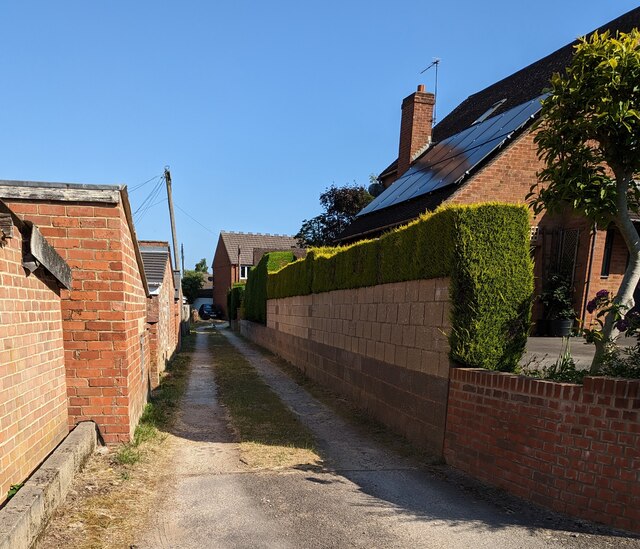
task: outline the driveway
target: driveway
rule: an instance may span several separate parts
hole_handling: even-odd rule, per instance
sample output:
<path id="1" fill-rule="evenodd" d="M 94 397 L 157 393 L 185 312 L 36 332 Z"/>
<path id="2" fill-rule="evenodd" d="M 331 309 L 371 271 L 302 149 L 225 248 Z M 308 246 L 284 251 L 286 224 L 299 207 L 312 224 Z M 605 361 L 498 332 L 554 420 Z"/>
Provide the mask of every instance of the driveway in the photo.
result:
<path id="1" fill-rule="evenodd" d="M 543 366 L 548 366 L 556 362 L 560 355 L 564 352 L 566 339 L 559 337 L 529 337 L 527 341 L 526 350 L 520 362 L 522 366 L 530 364 L 534 368 L 539 369 Z M 569 349 L 578 369 L 589 369 L 595 352 L 595 348 L 593 344 L 587 344 L 582 337 L 571 337 L 568 339 L 569 345 Z M 618 338 L 617 345 L 624 348 L 633 346 L 638 342 L 636 338 Z"/>
<path id="2" fill-rule="evenodd" d="M 325 462 L 323 469 L 311 470 L 248 471 L 243 465 L 229 427 L 227 414 L 216 398 L 215 373 L 205 334 L 198 334 L 192 365 L 192 373 L 176 427 L 174 470 L 162 499 L 153 513 L 148 529 L 142 533 L 136 547 L 209 548 L 335 548 L 351 547 L 384 548 L 457 548 L 640 547 L 640 540 L 617 535 L 605 529 L 579 523 L 533 508 L 489 490 L 480 489 L 444 467 L 426 469 L 379 446 L 364 433 L 347 423 L 293 382 L 266 357 L 231 332 L 224 330 L 225 336 L 253 365 L 266 382 L 314 433 Z"/>

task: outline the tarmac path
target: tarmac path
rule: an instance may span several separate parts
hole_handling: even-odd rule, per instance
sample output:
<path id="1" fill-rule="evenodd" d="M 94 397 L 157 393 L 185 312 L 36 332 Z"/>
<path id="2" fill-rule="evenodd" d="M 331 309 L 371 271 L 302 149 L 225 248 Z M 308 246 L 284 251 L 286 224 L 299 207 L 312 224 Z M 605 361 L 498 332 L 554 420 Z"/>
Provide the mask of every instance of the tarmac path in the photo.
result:
<path id="1" fill-rule="evenodd" d="M 230 431 L 226 409 L 218 404 L 211 351 L 207 350 L 206 334 L 198 333 L 192 360 L 191 374 L 173 434 L 174 469 L 158 507 L 152 511 L 148 529 L 142 533 L 136 548 L 400 548 L 575 548 L 640 548 L 640 540 L 531 508 L 521 502 L 487 490 L 471 489 L 446 467 L 424 469 L 378 445 L 299 387 L 267 358 L 229 330 L 221 332 L 249 360 L 266 382 L 313 432 L 326 464 L 322 470 L 312 471 L 299 469 L 250 471 L 241 463 L 237 446 Z"/>

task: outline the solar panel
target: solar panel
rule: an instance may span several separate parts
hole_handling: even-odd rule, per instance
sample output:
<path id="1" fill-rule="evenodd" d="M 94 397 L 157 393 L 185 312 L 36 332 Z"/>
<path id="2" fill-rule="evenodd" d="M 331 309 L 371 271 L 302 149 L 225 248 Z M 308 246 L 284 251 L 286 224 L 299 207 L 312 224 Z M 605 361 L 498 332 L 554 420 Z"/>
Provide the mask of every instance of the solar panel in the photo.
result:
<path id="1" fill-rule="evenodd" d="M 540 111 L 544 95 L 506 111 L 501 114 L 472 125 L 464 130 L 434 145 L 412 165 L 410 169 L 361 211 L 356 216 L 361 216 L 405 201 L 457 183 L 471 170 L 507 140 L 516 131 Z"/>

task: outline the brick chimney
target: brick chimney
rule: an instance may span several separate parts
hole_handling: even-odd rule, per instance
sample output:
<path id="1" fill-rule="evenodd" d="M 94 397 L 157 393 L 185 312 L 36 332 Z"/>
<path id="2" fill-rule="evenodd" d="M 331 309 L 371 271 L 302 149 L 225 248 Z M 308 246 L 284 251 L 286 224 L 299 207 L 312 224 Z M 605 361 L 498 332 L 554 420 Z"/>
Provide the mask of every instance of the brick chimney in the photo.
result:
<path id="1" fill-rule="evenodd" d="M 433 93 L 425 92 L 424 84 L 419 84 L 416 92 L 403 99 L 398 159 L 397 178 L 408 170 L 415 155 L 430 143 L 432 134 L 433 112 L 435 97 Z"/>

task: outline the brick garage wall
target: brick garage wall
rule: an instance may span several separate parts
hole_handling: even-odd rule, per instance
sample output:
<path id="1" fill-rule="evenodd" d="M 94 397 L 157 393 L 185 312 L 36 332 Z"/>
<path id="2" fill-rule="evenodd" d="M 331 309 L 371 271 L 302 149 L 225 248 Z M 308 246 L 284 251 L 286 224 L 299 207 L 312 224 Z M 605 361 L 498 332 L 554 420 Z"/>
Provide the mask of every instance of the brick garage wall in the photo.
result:
<path id="1" fill-rule="evenodd" d="M 640 532 L 640 380 L 621 380 L 602 378 L 586 378 L 583 386 L 564 384 L 481 370 L 453 368 L 451 372 L 447 426 L 444 455 L 447 463 L 480 479 L 533 502 L 570 515 L 607 524 L 620 529 Z"/>
<path id="2" fill-rule="evenodd" d="M 4 199 L 19 216 L 37 224 L 42 233 L 72 268 L 73 278 L 72 291 L 62 291 L 62 301 L 65 359 L 69 408 L 69 427 L 83 420 L 94 420 L 107 444 L 129 440 L 141 413 L 147 394 L 146 374 L 150 355 L 146 334 L 146 299 L 133 245 L 133 239 L 121 202 L 116 204 L 58 201 Z"/>
<path id="3" fill-rule="evenodd" d="M 227 302 L 227 293 L 233 282 L 235 282 L 237 274 L 233 266 L 230 261 L 221 238 L 219 239 L 212 265 L 214 283 L 213 292 L 213 302 L 222 309 L 224 317 L 228 319 Z"/>
<path id="4" fill-rule="evenodd" d="M 147 298 L 148 318 L 154 320 L 149 325 L 150 371 L 149 376 L 151 389 L 155 388 L 159 385 L 160 373 L 165 371 L 167 365 L 173 358 L 177 349 L 179 340 L 179 311 L 174 298 L 175 292 L 170 261 L 167 261 L 164 274 L 164 281 L 161 286 L 159 294 Z"/>
<path id="5" fill-rule="evenodd" d="M 14 237 L 0 247 L 0 501 L 4 500 L 10 485 L 20 483 L 33 471 L 67 434 L 68 414 L 67 407 L 61 308 L 61 300 L 53 278 L 39 270 L 27 277 L 22 266 L 22 238 L 19 231 L 14 227 Z"/>
<path id="6" fill-rule="evenodd" d="M 299 368 L 312 379 L 343 395 L 377 419 L 436 456 L 442 455 L 449 370 L 447 331 L 449 326 L 449 309 L 448 278 L 397 283 L 274 300 L 268 301 L 267 328 L 242 320 L 242 333 Z"/>

